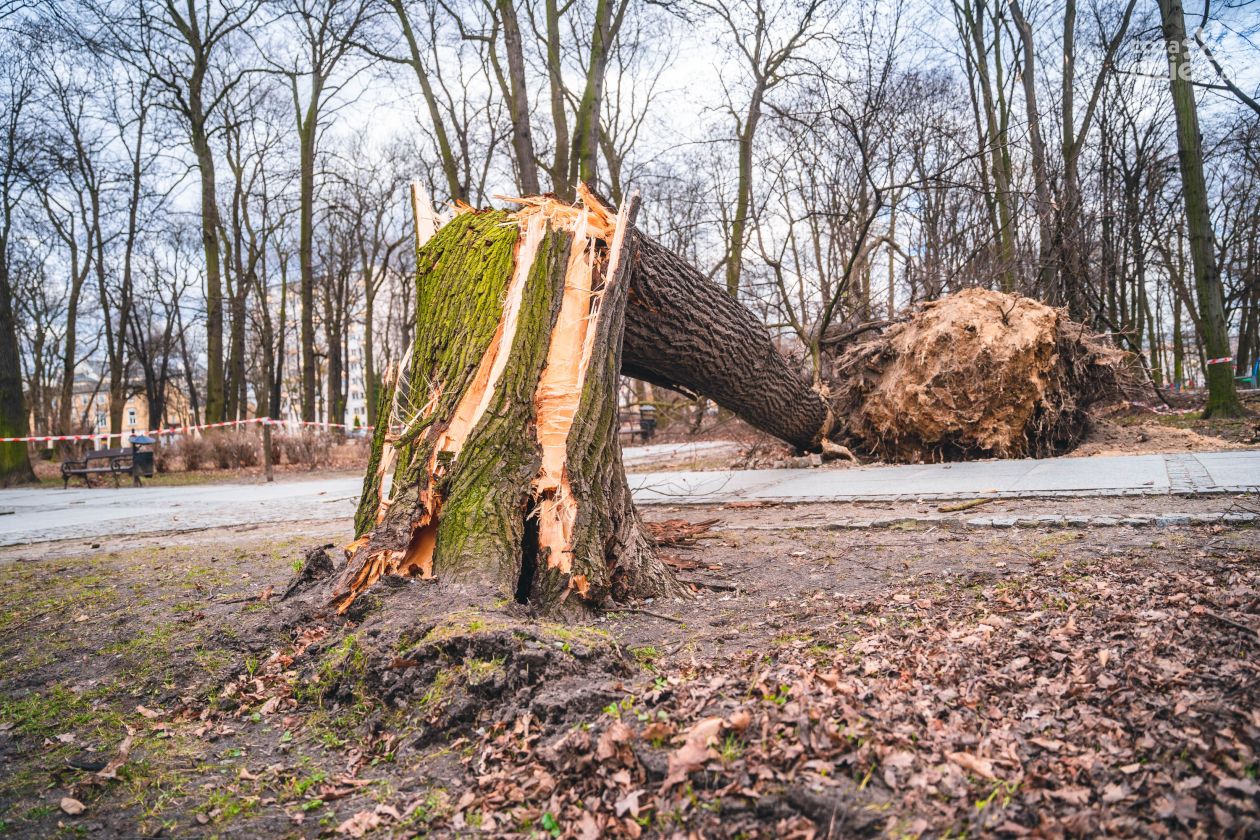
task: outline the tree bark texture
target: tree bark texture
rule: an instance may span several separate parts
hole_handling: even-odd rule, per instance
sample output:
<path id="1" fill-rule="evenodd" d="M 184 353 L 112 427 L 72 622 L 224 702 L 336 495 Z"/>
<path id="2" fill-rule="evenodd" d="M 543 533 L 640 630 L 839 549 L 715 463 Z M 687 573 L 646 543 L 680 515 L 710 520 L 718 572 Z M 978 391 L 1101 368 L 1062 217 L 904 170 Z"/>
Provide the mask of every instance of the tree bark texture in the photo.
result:
<path id="1" fill-rule="evenodd" d="M 633 247 L 633 204 L 617 216 L 592 199 L 580 209 L 544 199 L 530 199 L 519 213 L 475 212 L 460 214 L 419 251 L 415 337 L 409 360 L 390 396 L 377 406 L 387 433 L 377 433 L 356 523 L 359 535 L 333 588 L 332 604 L 344 612 L 364 589 L 388 574 L 435 579 L 453 598 L 509 597 L 545 610 L 598 605 L 609 599 L 665 593 L 675 587 L 665 567 L 655 556 L 632 503 L 616 440 L 622 323 Z"/>
<path id="2" fill-rule="evenodd" d="M 833 424 L 828 404 L 798 371 L 787 364 L 758 318 L 684 260 L 641 232 L 635 231 L 636 246 L 626 315 L 622 373 L 693 396 L 702 394 L 755 426 L 803 450 L 817 450 Z"/>
<path id="3" fill-rule="evenodd" d="M 687 263 L 633 227 L 637 197 L 616 214 L 582 186 L 580 206 L 545 197 L 525 197 L 518 212 L 464 212 L 418 251 L 414 341 L 408 357 L 382 384 L 372 451 L 347 563 L 333 585 L 332 604 L 343 611 L 380 577 L 431 577 L 463 599 L 510 597 L 546 611 L 669 592 L 676 585 L 653 551 L 632 503 L 617 444 L 619 375 L 624 372 L 666 387 L 704 394 L 763 429 L 803 448 L 818 448 L 832 421 L 827 404 L 781 356 L 757 319 Z"/>
<path id="4" fill-rule="evenodd" d="M 0 437 L 20 437 L 28 434 L 28 418 L 22 384 L 16 322 L 9 279 L 7 254 L 0 254 Z M 0 487 L 35 481 L 26 443 L 0 443 Z"/>
<path id="5" fill-rule="evenodd" d="M 1231 353 L 1220 277 L 1203 168 L 1202 145 L 1197 116 L 1197 107 L 1190 78 L 1184 15 L 1181 0 L 1159 0 L 1164 36 L 1169 48 L 1170 87 L 1177 127 L 1178 151 L 1189 234 L 1190 248 L 1200 315 L 1203 342 L 1209 359 L 1223 359 L 1227 361 L 1206 365 L 1205 376 L 1210 391 L 1204 417 L 1236 417 L 1242 414 L 1229 359 Z"/>

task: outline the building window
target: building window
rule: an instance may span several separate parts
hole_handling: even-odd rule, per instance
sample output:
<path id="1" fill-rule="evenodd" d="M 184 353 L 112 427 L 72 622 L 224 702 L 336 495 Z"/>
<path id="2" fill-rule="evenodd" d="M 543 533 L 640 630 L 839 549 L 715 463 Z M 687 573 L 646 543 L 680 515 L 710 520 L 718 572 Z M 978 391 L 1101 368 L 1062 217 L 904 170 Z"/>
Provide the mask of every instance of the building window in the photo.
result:
<path id="1" fill-rule="evenodd" d="M 105 412 L 98 410 L 96 413 L 95 427 L 99 429 L 105 427 L 107 423 L 107 417 Z"/>
<path id="2" fill-rule="evenodd" d="M 128 409 L 128 422 L 129 426 L 134 427 L 136 423 L 136 410 L 133 408 Z"/>

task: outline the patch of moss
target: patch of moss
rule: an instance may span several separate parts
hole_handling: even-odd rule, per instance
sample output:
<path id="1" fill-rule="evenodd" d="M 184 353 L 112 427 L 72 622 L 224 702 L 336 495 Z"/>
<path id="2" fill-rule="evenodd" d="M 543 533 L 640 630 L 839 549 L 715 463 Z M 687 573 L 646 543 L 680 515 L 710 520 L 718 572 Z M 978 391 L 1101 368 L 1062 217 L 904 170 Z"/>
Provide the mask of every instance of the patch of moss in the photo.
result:
<path id="1" fill-rule="evenodd" d="M 630 653 L 641 666 L 648 669 L 654 669 L 654 664 L 660 657 L 660 651 L 654 646 L 649 645 L 631 648 Z"/>
<path id="2" fill-rule="evenodd" d="M 429 630 L 416 644 L 438 642 L 478 633 L 509 629 L 510 625 L 502 620 L 488 615 L 484 611 L 473 608 L 459 611 L 450 614 Z"/>
<path id="3" fill-rule="evenodd" d="M 353 696 L 358 699 L 366 698 L 365 680 L 368 668 L 367 655 L 356 635 L 350 634 L 322 655 L 314 680 L 300 680 L 293 685 L 294 696 L 301 702 L 312 702 L 321 705 L 323 699 L 339 686 L 348 685 Z"/>

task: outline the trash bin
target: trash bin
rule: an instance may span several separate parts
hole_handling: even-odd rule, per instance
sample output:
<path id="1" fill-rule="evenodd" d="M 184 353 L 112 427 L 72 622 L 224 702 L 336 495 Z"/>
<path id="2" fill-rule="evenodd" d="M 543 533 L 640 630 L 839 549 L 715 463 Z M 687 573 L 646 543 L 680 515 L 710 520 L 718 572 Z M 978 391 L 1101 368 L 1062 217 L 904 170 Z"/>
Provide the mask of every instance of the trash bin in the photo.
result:
<path id="1" fill-rule="evenodd" d="M 132 447 L 132 474 L 134 483 L 138 486 L 140 477 L 152 478 L 154 474 L 155 464 L 154 460 L 155 456 L 153 447 L 157 443 L 154 438 L 144 435 L 133 435 L 130 439 Z"/>
<path id="2" fill-rule="evenodd" d="M 639 410 L 639 415 L 640 435 L 642 440 L 646 442 L 654 437 L 656 425 L 656 408 L 652 405 L 640 405 Z"/>

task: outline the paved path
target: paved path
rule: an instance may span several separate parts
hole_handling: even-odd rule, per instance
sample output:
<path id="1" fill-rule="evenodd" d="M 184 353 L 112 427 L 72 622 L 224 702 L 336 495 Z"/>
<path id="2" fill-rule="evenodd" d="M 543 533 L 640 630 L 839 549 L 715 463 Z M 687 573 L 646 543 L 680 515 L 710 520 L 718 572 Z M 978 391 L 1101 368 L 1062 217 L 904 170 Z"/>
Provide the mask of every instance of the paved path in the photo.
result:
<path id="1" fill-rule="evenodd" d="M 643 446 L 630 446 L 622 448 L 623 461 L 628 468 L 647 465 L 664 461 L 679 461 L 706 457 L 725 456 L 736 457 L 744 448 L 734 441 L 715 440 L 664 444 L 651 444 Z"/>
<path id="2" fill-rule="evenodd" d="M 876 467 L 845 469 L 801 469 L 642 473 L 629 475 L 636 500 L 644 504 L 715 503 L 758 500 L 788 502 L 1003 497 L 1142 495 L 1237 492 L 1260 487 L 1260 455 L 1260 451 L 975 462 L 946 465 Z M 253 523 L 351 518 L 362 485 L 357 477 L 262 484 L 127 488 L 0 490 L 0 546 L 50 540 L 238 526 Z"/>
<path id="3" fill-rule="evenodd" d="M 947 464 L 863 467 L 842 470 L 798 469 L 652 473 L 629 476 L 636 500 L 642 503 L 718 503 L 759 500 L 789 502 L 974 498 L 985 496 L 1010 497 L 1138 495 L 1238 492 L 1260 487 L 1260 449 L 1229 452 L 988 461 Z"/>

